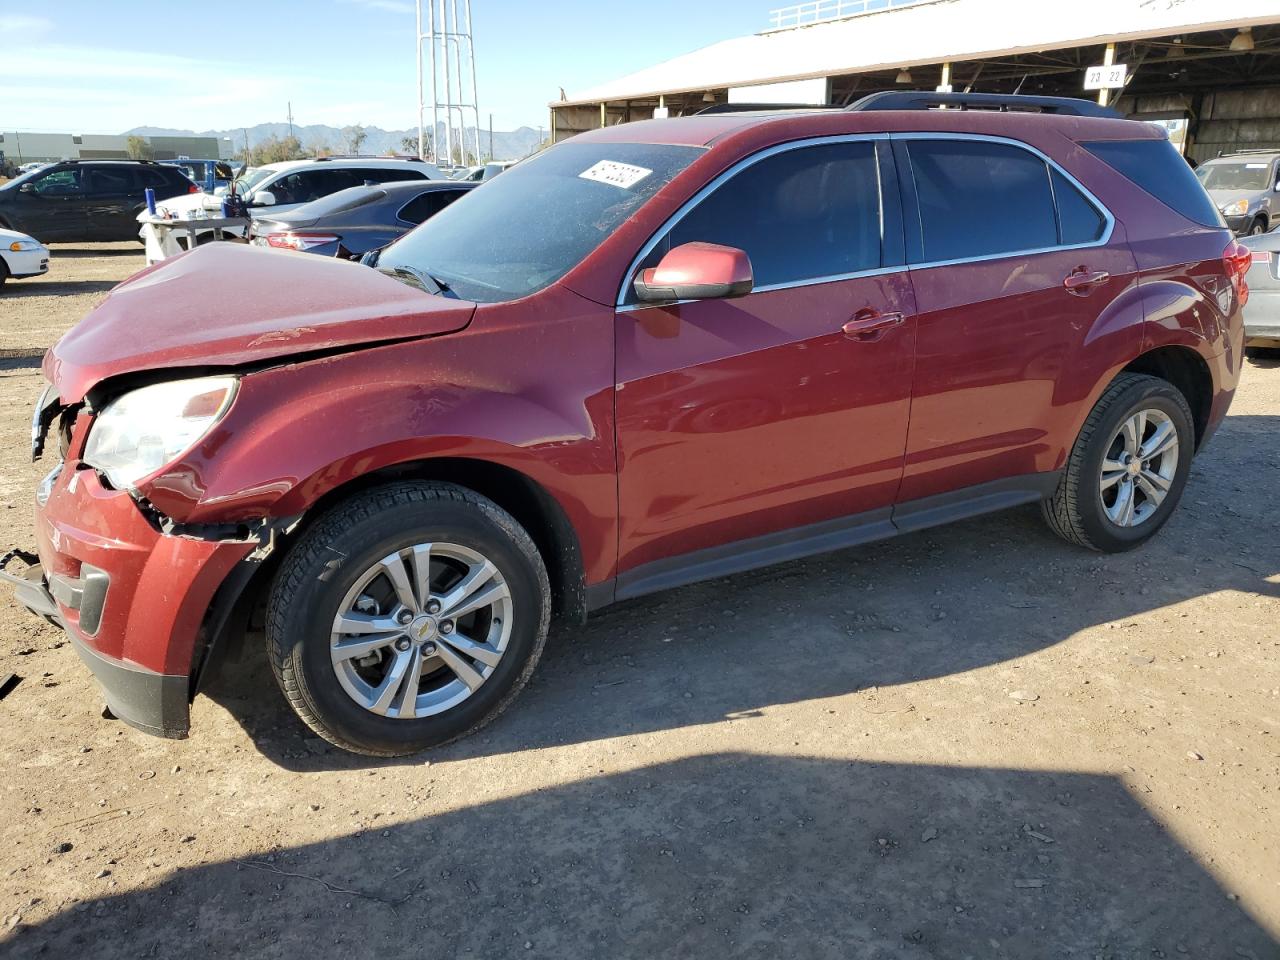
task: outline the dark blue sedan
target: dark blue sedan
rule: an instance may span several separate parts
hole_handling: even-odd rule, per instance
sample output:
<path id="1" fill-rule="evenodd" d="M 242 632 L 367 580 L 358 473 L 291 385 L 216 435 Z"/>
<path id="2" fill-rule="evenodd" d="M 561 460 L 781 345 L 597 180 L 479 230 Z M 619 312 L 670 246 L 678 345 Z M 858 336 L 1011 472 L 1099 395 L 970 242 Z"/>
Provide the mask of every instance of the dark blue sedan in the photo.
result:
<path id="1" fill-rule="evenodd" d="M 305 204 L 271 219 L 259 218 L 252 222 L 249 239 L 253 244 L 352 259 L 392 242 L 480 184 L 468 182 L 411 180 L 372 184 L 345 189 Z"/>

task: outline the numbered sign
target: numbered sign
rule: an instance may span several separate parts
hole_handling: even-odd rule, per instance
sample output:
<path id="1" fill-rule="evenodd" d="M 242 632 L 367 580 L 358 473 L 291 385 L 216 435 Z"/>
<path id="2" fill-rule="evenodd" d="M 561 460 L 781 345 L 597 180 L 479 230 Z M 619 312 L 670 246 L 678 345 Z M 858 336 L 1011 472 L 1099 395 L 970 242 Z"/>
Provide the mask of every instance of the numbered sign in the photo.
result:
<path id="1" fill-rule="evenodd" d="M 1124 87 L 1127 77 L 1127 64 L 1121 64 L 1090 66 L 1086 71 L 1084 85 L 1084 90 L 1119 89 Z"/>

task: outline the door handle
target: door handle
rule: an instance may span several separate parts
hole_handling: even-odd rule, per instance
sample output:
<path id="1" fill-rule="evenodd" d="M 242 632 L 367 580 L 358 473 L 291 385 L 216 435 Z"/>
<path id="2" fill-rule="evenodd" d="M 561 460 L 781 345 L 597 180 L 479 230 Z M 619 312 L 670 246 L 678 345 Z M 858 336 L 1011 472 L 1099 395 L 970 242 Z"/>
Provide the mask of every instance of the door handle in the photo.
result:
<path id="1" fill-rule="evenodd" d="M 1094 287 L 1103 283 L 1110 279 L 1109 273 L 1105 271 L 1089 271 L 1082 267 L 1078 267 L 1063 280 L 1063 287 L 1070 293 L 1081 296 L 1085 296 L 1091 293 Z"/>
<path id="2" fill-rule="evenodd" d="M 848 338 L 863 342 L 872 342 L 879 339 L 886 330 L 903 323 L 904 315 L 899 312 L 889 312 L 883 313 L 871 308 L 865 308 L 856 312 L 853 318 L 843 324 L 842 331 Z"/>

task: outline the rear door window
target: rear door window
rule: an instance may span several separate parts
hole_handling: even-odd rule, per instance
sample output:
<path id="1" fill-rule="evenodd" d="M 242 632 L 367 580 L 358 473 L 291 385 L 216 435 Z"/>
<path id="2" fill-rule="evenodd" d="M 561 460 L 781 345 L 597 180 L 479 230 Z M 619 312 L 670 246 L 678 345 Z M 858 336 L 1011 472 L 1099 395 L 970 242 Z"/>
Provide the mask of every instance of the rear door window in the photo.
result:
<path id="1" fill-rule="evenodd" d="M 88 171 L 86 192 L 92 196 L 123 195 L 133 192 L 136 186 L 132 170 L 128 168 L 92 167 Z"/>
<path id="2" fill-rule="evenodd" d="M 438 213 L 467 191 L 459 190 L 438 189 L 425 192 L 407 203 L 397 214 L 398 218 L 402 221 L 416 225 L 421 223 Z"/>
<path id="3" fill-rule="evenodd" d="M 1051 248 L 1059 244 L 1058 222 L 1046 163 L 1036 155 L 1012 145 L 982 141 L 956 140 L 910 140 L 907 144 L 918 200 L 925 263 L 994 256 Z"/>
<path id="4" fill-rule="evenodd" d="M 673 247 L 698 240 L 745 249 L 751 261 L 756 288 L 839 277 L 882 267 L 881 212 L 878 168 L 874 141 L 854 141 L 823 144 L 786 150 L 763 158 L 731 176 L 682 218 L 648 258 L 648 267 Z"/>

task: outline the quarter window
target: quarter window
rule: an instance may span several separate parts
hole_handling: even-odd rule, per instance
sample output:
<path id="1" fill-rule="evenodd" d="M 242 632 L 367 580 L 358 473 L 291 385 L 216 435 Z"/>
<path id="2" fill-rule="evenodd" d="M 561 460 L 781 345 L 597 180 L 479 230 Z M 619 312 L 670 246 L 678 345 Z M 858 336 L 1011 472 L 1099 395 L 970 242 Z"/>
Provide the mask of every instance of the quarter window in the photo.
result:
<path id="1" fill-rule="evenodd" d="M 670 248 L 697 240 L 742 248 L 750 258 L 757 287 L 836 277 L 882 266 L 880 197 L 875 146 L 870 140 L 824 144 L 787 150 L 764 158 L 730 177 L 681 219 L 647 259 L 653 264 Z"/>

